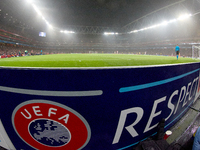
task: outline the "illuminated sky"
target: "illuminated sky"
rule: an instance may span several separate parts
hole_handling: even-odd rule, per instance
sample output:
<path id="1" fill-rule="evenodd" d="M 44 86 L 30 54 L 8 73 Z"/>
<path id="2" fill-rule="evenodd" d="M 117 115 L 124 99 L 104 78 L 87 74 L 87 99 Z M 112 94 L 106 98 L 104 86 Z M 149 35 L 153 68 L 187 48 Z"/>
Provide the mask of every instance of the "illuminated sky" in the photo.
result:
<path id="1" fill-rule="evenodd" d="M 64 28 L 68 25 L 75 25 L 92 26 L 121 27 L 145 15 L 162 7 L 166 6 L 175 2 L 175 0 L 31 0 L 40 10 L 45 17 L 52 25 L 60 28 Z M 43 25 L 42 21 L 39 17 L 37 13 L 36 14 L 30 4 L 25 1 L 27 0 L 0 0 L 0 6 L 2 11 L 9 12 L 9 16 L 10 15 L 25 23 L 29 25 L 37 26 L 41 24 Z"/>

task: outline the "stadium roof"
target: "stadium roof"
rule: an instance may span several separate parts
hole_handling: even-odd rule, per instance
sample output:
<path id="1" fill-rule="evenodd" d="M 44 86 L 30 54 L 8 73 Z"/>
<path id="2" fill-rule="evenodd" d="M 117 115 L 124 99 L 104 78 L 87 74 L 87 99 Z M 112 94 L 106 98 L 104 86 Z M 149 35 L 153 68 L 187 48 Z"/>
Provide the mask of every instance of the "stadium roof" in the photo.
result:
<path id="1" fill-rule="evenodd" d="M 29 26 L 27 27 L 44 25 L 38 15 L 34 10 L 32 6 L 26 1 L 32 1 L 38 8 L 49 22 L 55 27 L 64 28 L 68 25 L 94 26 L 115 27 L 120 28 L 133 21 L 147 14 L 166 6 L 174 3 L 174 0 L 1 0 L 0 5 L 1 17 L 5 17 L 10 19 L 10 23 L 17 23 Z"/>

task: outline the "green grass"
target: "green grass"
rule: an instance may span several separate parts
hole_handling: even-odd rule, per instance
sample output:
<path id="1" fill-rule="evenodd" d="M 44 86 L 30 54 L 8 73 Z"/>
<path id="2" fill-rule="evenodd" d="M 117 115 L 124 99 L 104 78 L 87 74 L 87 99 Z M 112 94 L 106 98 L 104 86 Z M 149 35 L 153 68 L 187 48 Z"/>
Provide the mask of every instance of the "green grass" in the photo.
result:
<path id="1" fill-rule="evenodd" d="M 0 66 L 22 67 L 103 67 L 124 66 L 135 66 L 154 65 L 169 64 L 184 63 L 199 62 L 200 60 L 193 59 L 189 58 L 184 58 L 180 57 L 177 61 L 176 57 L 164 56 L 159 56 L 141 55 L 137 55 L 115 54 L 57 54 L 55 55 L 44 55 L 34 56 L 20 57 L 8 58 L 0 59 Z"/>

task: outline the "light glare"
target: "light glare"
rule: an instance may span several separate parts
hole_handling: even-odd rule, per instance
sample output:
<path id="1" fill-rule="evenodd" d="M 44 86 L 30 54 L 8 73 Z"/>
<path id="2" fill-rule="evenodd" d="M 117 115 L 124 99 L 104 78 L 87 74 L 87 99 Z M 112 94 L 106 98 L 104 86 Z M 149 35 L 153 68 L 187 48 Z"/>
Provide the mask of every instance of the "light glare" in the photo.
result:
<path id="1" fill-rule="evenodd" d="M 178 21 L 177 20 L 177 19 L 173 19 L 168 22 L 171 23 Z"/>
<path id="2" fill-rule="evenodd" d="M 41 16 L 43 17 L 41 13 L 37 7 L 33 4 L 32 5 L 37 13 Z"/>
<path id="3" fill-rule="evenodd" d="M 75 32 L 74 31 L 70 31 L 66 30 L 65 31 L 61 30 L 60 32 L 62 33 L 69 34 L 74 34 Z"/>
<path id="4" fill-rule="evenodd" d="M 32 0 L 28 0 L 26 1 L 32 4 Z"/>
<path id="5" fill-rule="evenodd" d="M 33 4 L 33 0 L 26 0 L 28 3 Z"/>
<path id="6" fill-rule="evenodd" d="M 169 22 L 165 21 L 160 24 L 162 25 L 167 25 L 168 23 Z"/>
<path id="7" fill-rule="evenodd" d="M 118 35 L 118 33 L 116 32 L 117 33 L 113 32 L 104 32 L 104 35 Z"/>
<path id="8" fill-rule="evenodd" d="M 47 21 L 39 10 L 36 6 L 36 4 L 35 6 L 32 2 L 32 0 L 28 0 L 32 5 L 34 9 L 42 18 L 46 23 L 47 24 L 49 28 L 53 29 L 53 26 Z"/>
<path id="9" fill-rule="evenodd" d="M 49 26 L 52 30 L 53 26 L 49 24 L 48 26 Z"/>
<path id="10" fill-rule="evenodd" d="M 180 20 L 184 20 L 192 16 L 191 14 L 185 14 L 187 15 L 182 15 L 177 19 Z"/>
<path id="11" fill-rule="evenodd" d="M 183 15 L 176 19 L 168 20 L 170 21 L 165 21 L 159 24 L 158 24 L 148 27 L 137 30 L 130 31 L 129 33 L 135 33 L 141 31 L 142 31 L 153 28 L 161 26 L 168 25 L 170 23 L 176 22 L 178 20 L 183 20 L 188 18 L 192 16 L 191 14 L 185 14 L 187 15 Z"/>

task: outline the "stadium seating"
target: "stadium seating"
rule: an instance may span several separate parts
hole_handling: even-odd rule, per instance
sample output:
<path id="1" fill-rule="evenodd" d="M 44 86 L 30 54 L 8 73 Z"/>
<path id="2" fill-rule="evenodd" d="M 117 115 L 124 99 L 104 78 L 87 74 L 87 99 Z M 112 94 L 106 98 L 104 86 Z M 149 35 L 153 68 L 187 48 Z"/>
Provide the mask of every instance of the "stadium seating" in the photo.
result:
<path id="1" fill-rule="evenodd" d="M 170 36 L 170 35 L 163 37 L 161 35 L 155 34 L 157 35 L 152 37 L 148 34 L 144 35 L 141 34 L 138 38 L 134 35 L 124 34 L 116 36 L 110 37 L 112 36 L 94 35 L 78 35 L 68 36 L 64 34 L 59 33 L 47 34 L 47 38 L 42 38 L 38 36 L 38 32 L 31 29 L 22 30 L 12 25 L 8 26 L 0 23 L 0 45 L 5 46 L 1 49 L 0 56 L 4 53 L 18 53 L 19 49 L 23 51 L 26 49 L 31 50 L 37 51 L 37 54 L 42 49 L 44 53 L 86 53 L 94 51 L 100 53 L 117 53 L 138 54 L 161 55 L 175 55 L 174 48 L 177 43 L 179 43 L 181 50 L 181 55 L 191 57 L 191 45 L 195 43 L 199 43 L 199 35 L 192 35 L 186 36 L 180 35 Z M 6 51 L 3 49 L 9 49 Z"/>

